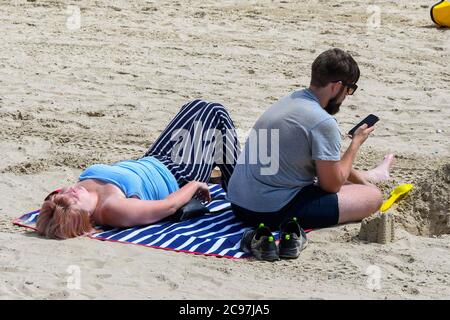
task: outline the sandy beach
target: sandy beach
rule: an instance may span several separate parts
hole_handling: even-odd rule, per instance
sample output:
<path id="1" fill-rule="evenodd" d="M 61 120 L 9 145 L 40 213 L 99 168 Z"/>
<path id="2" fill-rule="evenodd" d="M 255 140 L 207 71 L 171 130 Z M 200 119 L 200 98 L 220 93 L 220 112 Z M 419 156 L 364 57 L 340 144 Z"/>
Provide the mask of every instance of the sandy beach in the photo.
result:
<path id="1" fill-rule="evenodd" d="M 297 1 L 194 0 L 190 1 L 68 1 L 15 0 L 0 2 L 1 49 L 0 54 L 0 251 L 0 299 L 450 299 L 450 112 L 450 30 L 436 28 L 430 19 L 429 8 L 435 1 Z M 361 149 L 355 167 L 370 170 L 388 153 L 397 154 L 391 181 L 380 184 L 386 199 L 394 186 L 411 182 L 416 188 L 388 211 L 395 216 L 395 241 L 387 244 L 368 243 L 359 239 L 360 222 L 311 232 L 308 246 L 296 260 L 271 263 L 245 259 L 238 260 L 201 256 L 79 238 L 62 241 L 44 239 L 11 223 L 14 218 L 40 207 L 43 199 L 50 191 L 76 181 L 81 171 L 89 165 L 137 158 L 143 154 L 185 102 L 197 98 L 219 102 L 226 106 L 237 128 L 241 145 L 256 120 L 272 103 L 291 92 L 309 86 L 310 64 L 319 53 L 333 46 L 350 51 L 362 70 L 358 91 L 345 101 L 336 117 L 342 132 L 346 132 L 369 113 L 376 113 L 380 118 L 377 128 Z M 79 266 L 81 281 L 80 289 L 68 287 L 71 266 Z M 379 287 L 370 286 L 370 271 L 374 266 L 381 272 Z M 70 19 L 75 9 L 80 11 L 80 25 Z"/>

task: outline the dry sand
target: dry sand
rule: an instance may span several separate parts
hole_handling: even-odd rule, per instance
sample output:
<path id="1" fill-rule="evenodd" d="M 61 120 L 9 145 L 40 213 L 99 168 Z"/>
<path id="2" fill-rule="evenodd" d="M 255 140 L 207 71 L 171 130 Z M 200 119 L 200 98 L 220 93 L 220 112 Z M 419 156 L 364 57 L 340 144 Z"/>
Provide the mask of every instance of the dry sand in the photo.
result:
<path id="1" fill-rule="evenodd" d="M 76 298 L 135 299 L 278 299 L 421 298 L 448 299 L 450 295 L 449 177 L 450 171 L 450 74 L 448 66 L 450 55 L 450 30 L 435 29 L 429 17 L 429 7 L 434 1 L 311 1 L 188 1 L 68 1 L 14 0 L 0 2 L 0 150 L 0 299 L 72 299 Z M 74 181 L 83 168 L 96 162 L 108 163 L 141 156 L 184 102 L 198 97 L 224 103 L 238 127 L 241 143 L 259 115 L 277 99 L 308 84 L 310 64 L 320 52 L 334 46 L 349 50 L 359 63 L 362 73 L 358 93 L 348 99 L 337 116 L 342 132 L 346 132 L 365 115 L 375 112 L 381 119 L 377 129 L 363 147 L 357 159 L 357 166 L 362 169 L 373 167 L 388 151 L 398 154 L 391 182 L 381 185 L 386 197 L 392 187 L 400 183 L 413 183 L 417 187 L 391 211 L 395 218 L 396 241 L 388 244 L 366 243 L 358 239 L 359 223 L 315 231 L 310 234 L 310 244 L 297 260 L 272 263 L 204 257 L 80 238 L 64 241 L 45 240 L 10 224 L 10 219 L 39 207 L 44 196 L 51 190 Z M 67 26 L 67 5 L 77 4 L 81 11 L 81 29 L 70 30 Z M 81 273 L 81 289 L 68 288 L 70 266 L 79 266 Z M 366 24 L 374 18 L 368 5 L 377 5 L 381 11 L 381 25 L 377 29 Z M 373 266 L 382 273 L 380 286 L 370 286 Z"/>

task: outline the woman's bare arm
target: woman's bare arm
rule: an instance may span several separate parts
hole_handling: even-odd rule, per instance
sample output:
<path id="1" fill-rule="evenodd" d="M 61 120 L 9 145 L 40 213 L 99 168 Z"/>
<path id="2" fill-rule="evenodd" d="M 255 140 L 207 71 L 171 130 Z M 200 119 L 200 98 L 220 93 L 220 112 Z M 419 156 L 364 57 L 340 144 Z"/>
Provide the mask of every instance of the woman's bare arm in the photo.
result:
<path id="1" fill-rule="evenodd" d="M 101 210 L 102 222 L 113 227 L 129 227 L 154 223 L 163 219 L 175 213 L 180 208 L 192 199 L 195 194 L 198 194 L 203 200 L 210 201 L 210 196 L 207 184 L 195 181 L 192 181 L 162 200 L 143 200 L 131 198 L 113 198 L 106 200 Z"/>

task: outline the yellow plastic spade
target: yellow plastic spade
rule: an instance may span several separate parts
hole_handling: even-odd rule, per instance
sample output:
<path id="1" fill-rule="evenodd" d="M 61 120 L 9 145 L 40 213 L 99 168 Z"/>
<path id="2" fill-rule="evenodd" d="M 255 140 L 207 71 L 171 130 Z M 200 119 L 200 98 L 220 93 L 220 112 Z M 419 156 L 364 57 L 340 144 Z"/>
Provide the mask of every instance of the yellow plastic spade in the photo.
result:
<path id="1" fill-rule="evenodd" d="M 381 213 L 387 210 L 391 207 L 394 202 L 398 200 L 400 196 L 404 195 L 410 191 L 413 187 L 413 185 L 411 184 L 403 184 L 398 186 L 390 193 L 390 197 L 383 203 L 380 209 Z"/>
<path id="2" fill-rule="evenodd" d="M 450 27 L 450 0 L 443 0 L 433 6 L 432 6 L 430 11 L 433 22 L 442 27 Z"/>

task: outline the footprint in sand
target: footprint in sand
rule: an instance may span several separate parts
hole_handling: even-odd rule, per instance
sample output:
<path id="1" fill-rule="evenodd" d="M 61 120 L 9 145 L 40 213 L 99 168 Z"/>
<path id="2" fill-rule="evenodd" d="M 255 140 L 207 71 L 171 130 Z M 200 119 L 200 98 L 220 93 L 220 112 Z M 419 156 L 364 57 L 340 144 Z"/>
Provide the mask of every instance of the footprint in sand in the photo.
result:
<path id="1" fill-rule="evenodd" d="M 158 274 L 156 277 L 157 280 L 161 282 L 165 283 L 169 286 L 171 290 L 175 290 L 180 287 L 179 286 L 179 285 L 173 281 L 167 278 L 167 276 L 163 274 Z"/>

